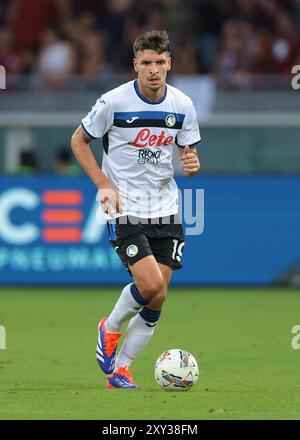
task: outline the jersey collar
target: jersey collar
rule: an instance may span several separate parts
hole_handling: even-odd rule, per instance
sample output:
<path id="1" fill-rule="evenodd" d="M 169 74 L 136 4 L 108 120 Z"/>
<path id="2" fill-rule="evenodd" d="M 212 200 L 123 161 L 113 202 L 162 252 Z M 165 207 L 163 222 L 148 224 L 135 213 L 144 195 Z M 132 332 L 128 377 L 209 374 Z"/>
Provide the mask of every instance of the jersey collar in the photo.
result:
<path id="1" fill-rule="evenodd" d="M 139 98 L 145 102 L 149 104 L 155 105 L 158 104 L 162 103 L 165 99 L 167 94 L 167 85 L 165 85 L 165 88 L 163 96 L 157 101 L 152 101 L 147 98 L 144 96 L 142 94 L 139 88 L 138 82 L 137 78 L 134 82 L 134 88 Z"/>

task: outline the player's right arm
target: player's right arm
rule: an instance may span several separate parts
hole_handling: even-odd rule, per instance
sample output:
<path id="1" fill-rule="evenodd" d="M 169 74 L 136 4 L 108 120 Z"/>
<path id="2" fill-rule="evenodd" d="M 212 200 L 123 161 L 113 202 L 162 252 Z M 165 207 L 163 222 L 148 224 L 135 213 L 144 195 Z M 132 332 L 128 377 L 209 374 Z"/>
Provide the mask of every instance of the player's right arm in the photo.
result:
<path id="1" fill-rule="evenodd" d="M 115 189 L 107 177 L 102 171 L 98 165 L 89 145 L 91 139 L 87 137 L 82 127 L 80 125 L 74 133 L 71 139 L 71 144 L 72 150 L 77 160 L 83 169 L 93 182 L 100 192 L 100 200 L 103 210 L 112 217 L 112 208 L 114 208 L 117 212 L 122 213 L 122 208 L 119 194 Z"/>

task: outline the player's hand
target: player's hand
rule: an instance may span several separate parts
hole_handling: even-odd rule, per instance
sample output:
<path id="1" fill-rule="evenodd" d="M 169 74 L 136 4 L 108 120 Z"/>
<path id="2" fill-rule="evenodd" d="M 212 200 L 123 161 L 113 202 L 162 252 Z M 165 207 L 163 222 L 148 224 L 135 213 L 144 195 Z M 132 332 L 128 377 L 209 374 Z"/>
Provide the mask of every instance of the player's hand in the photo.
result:
<path id="1" fill-rule="evenodd" d="M 99 190 L 100 200 L 101 206 L 104 212 L 108 214 L 109 216 L 113 218 L 114 216 L 114 211 L 118 213 L 122 213 L 123 212 L 122 205 L 119 193 L 112 187 L 107 187 Z"/>
<path id="2" fill-rule="evenodd" d="M 191 176 L 197 173 L 200 169 L 200 163 L 196 152 L 188 146 L 186 145 L 181 156 L 180 160 L 182 167 L 183 171 L 186 175 Z"/>

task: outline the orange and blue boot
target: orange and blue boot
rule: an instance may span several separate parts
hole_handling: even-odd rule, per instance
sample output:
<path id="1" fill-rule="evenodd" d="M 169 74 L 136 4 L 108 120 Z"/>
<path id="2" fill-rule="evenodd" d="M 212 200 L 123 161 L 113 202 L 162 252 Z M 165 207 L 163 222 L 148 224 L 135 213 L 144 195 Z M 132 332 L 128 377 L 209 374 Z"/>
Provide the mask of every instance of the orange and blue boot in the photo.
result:
<path id="1" fill-rule="evenodd" d="M 103 372 L 107 374 L 111 374 L 114 370 L 117 348 L 121 333 L 108 333 L 106 330 L 106 323 L 108 318 L 106 317 L 99 322 L 98 327 L 98 341 L 96 349 L 96 358 L 99 365 Z"/>
<path id="2" fill-rule="evenodd" d="M 128 369 L 128 367 L 122 367 L 117 370 L 108 376 L 106 382 L 106 387 L 109 388 L 130 389 L 135 389 L 140 388 L 138 385 L 134 384 L 132 377 Z"/>

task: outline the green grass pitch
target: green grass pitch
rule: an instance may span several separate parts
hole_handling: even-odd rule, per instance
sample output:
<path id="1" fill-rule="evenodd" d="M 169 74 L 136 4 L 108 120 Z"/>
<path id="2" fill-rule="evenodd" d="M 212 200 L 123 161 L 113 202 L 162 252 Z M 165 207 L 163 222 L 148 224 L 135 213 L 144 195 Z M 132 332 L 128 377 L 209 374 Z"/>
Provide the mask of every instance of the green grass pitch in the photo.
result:
<path id="1" fill-rule="evenodd" d="M 160 322 L 156 329 L 152 340 L 132 366 L 132 371 L 136 382 L 142 386 L 142 390 L 109 390 L 104 388 L 105 376 L 100 370 L 95 359 L 98 320 L 110 311 L 119 294 L 120 289 L 102 288 L 73 288 L 0 289 L 0 325 L 6 326 L 7 350 L 0 350 L 0 419 L 86 419 L 131 420 L 274 419 L 300 419 L 300 350 L 292 350 L 291 343 L 293 326 L 300 323 L 300 292 L 281 289 L 234 289 L 230 290 L 190 289 L 170 289 Z M 168 348 L 182 348 L 191 352 L 198 361 L 201 372 L 197 385 L 187 392 L 168 393 L 160 389 L 154 380 L 153 369 L 157 357 Z"/>

